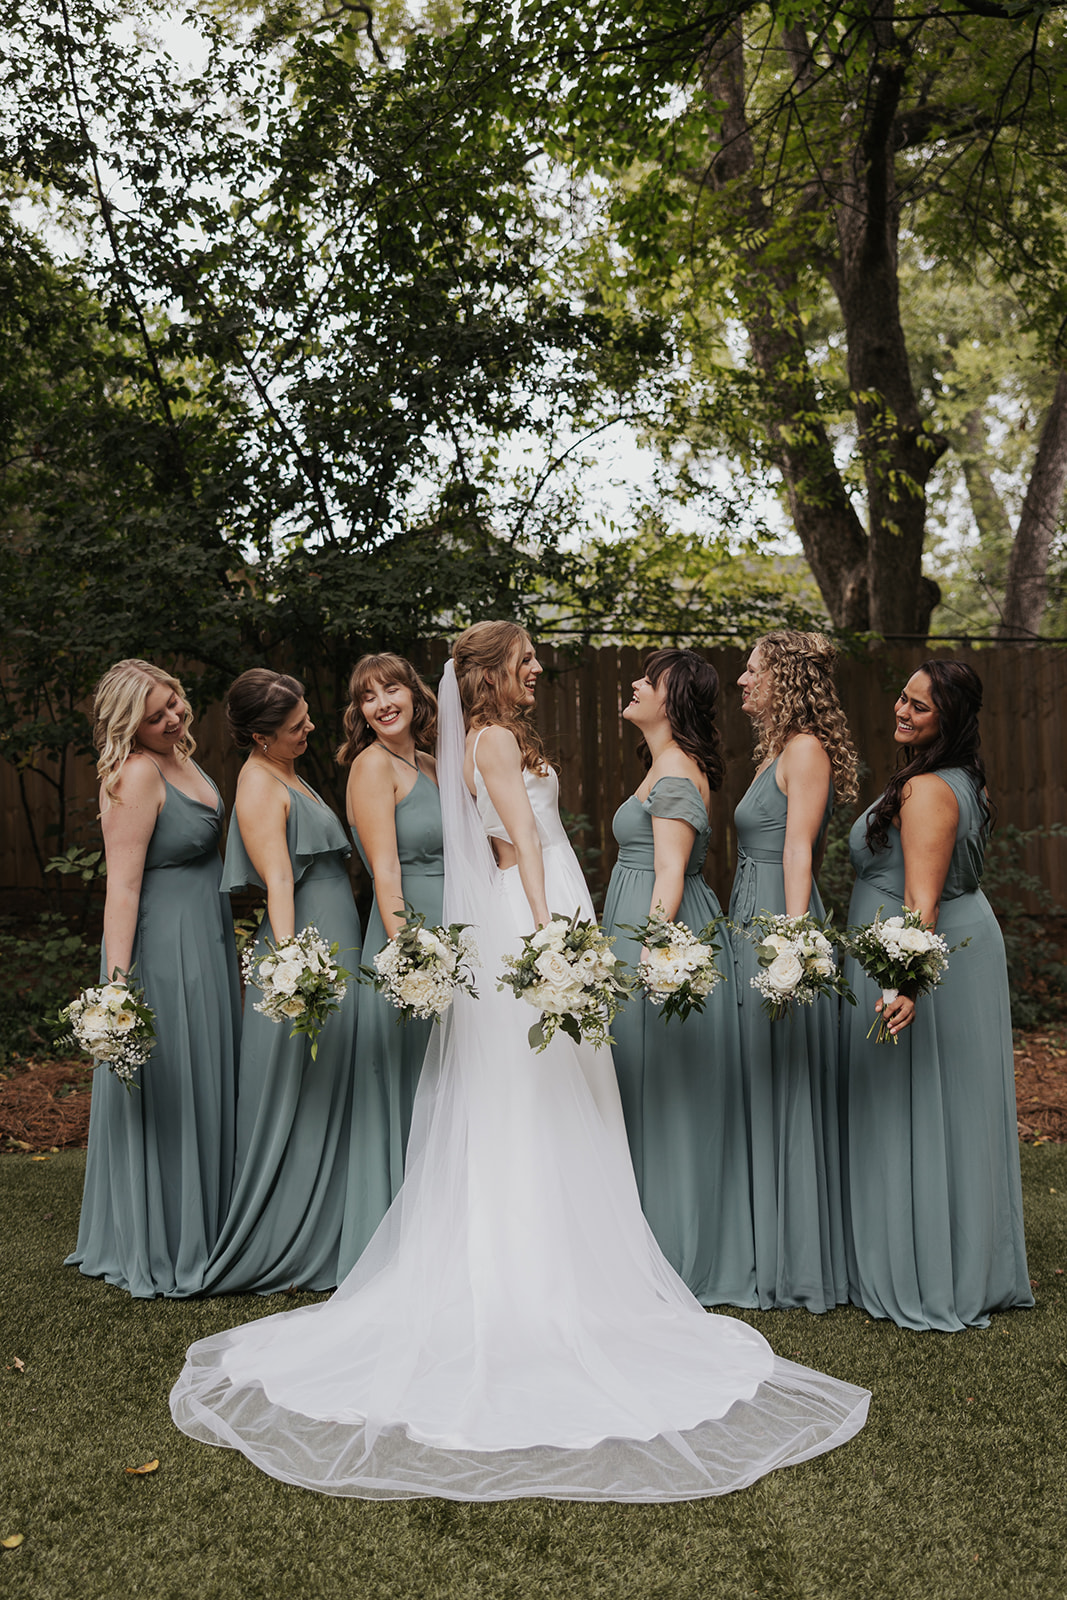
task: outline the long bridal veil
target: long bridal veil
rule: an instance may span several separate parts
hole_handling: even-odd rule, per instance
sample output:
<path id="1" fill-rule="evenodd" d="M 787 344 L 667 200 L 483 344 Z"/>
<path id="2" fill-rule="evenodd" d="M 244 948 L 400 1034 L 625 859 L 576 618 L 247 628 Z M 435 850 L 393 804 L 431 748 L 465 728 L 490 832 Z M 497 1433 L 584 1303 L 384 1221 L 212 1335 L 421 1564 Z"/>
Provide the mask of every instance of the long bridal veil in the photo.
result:
<path id="1" fill-rule="evenodd" d="M 446 919 L 474 923 L 484 963 L 477 1000 L 460 994 L 430 1042 L 415 1105 L 404 1186 L 363 1256 L 328 1303 L 260 1319 L 193 1345 L 170 1401 L 176 1424 L 197 1440 L 235 1448 L 277 1478 L 336 1495 L 492 1500 L 535 1495 L 579 1500 L 666 1501 L 720 1494 L 845 1442 L 864 1425 L 868 1392 L 780 1359 L 758 1333 L 736 1318 L 707 1315 L 663 1259 L 641 1214 L 609 1058 L 558 1036 L 543 1054 L 532 1053 L 525 1038 L 534 1013 L 495 983 L 502 955 L 531 924 L 516 870 L 498 871 L 463 779 L 464 727 L 452 663 L 441 686 L 438 766 L 445 826 Z M 557 829 L 543 831 L 549 903 L 557 909 L 589 901 L 556 814 L 554 774 L 529 779 L 532 803 Z"/>

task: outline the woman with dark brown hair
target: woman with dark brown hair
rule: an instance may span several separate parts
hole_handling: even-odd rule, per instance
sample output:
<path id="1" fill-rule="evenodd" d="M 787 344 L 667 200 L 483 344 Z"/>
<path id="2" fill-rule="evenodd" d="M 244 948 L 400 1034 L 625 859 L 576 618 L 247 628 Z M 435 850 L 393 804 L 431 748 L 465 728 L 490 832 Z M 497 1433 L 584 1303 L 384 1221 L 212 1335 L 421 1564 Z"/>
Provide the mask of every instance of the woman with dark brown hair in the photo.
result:
<path id="1" fill-rule="evenodd" d="M 375 957 L 402 927 L 408 909 L 425 917 L 428 928 L 441 923 L 444 873 L 440 798 L 435 780 L 436 699 L 410 662 L 393 653 L 363 655 L 352 671 L 344 720 L 345 737 L 336 759 L 349 768 L 346 813 L 362 862 L 373 880 L 374 900 L 364 942 L 362 963 L 371 969 Z M 413 1103 L 431 1028 L 430 1021 L 411 1020 L 398 1024 L 396 1010 L 381 993 L 366 987 L 361 994 L 355 1051 L 352 1135 L 339 1265 L 342 1276 L 355 1264 L 401 1186 Z"/>
<path id="2" fill-rule="evenodd" d="M 837 999 L 827 995 L 772 1022 L 751 982 L 758 969 L 756 947 L 743 933 L 758 913 L 825 916 L 814 875 L 834 804 L 855 798 L 857 760 L 832 676 L 837 652 L 831 640 L 821 633 L 775 630 L 755 642 L 741 676 L 742 706 L 756 733 L 756 776 L 735 811 L 738 859 L 729 915 L 735 927 L 735 999 L 740 1009 L 741 1045 L 752 1169 L 757 1288 L 760 1306 L 824 1311 L 847 1300 L 837 1123 Z"/>
<path id="3" fill-rule="evenodd" d="M 843 1009 L 841 1059 L 844 1212 L 850 1298 L 874 1316 L 889 1318 L 905 1328 L 950 1331 L 987 1325 L 991 1311 L 1033 1305 L 1024 1242 L 1009 993 L 1002 935 L 979 884 L 991 821 L 978 724 L 983 686 L 971 666 L 952 660 L 928 660 L 908 679 L 895 704 L 895 740 L 903 760 L 882 795 L 853 826 L 849 848 L 857 876 L 848 916 L 854 926 L 913 910 L 957 949 L 939 986 L 918 1000 L 903 992 L 883 1006 L 877 986 L 850 960 L 845 969 L 860 1005 Z M 896 1044 L 874 1042 L 866 1036 L 879 1011 L 887 1018 Z"/>
<path id="4" fill-rule="evenodd" d="M 256 989 L 246 989 L 237 1103 L 237 1157 L 232 1205 L 203 1284 L 212 1294 L 333 1288 L 339 1280 L 338 1256 L 348 1169 L 354 1045 L 358 988 L 351 982 L 338 1010 L 326 1019 L 312 1060 L 310 1039 L 266 1018 L 255 1009 Z M 223 886 L 231 892 L 251 888 L 265 893 L 266 907 L 255 950 L 263 955 L 267 938 L 277 944 L 313 924 L 327 942 L 339 944 L 338 963 L 351 972 L 359 963 L 360 929 L 345 862 L 352 849 L 340 820 L 296 771 L 313 729 L 302 684 L 290 675 L 256 667 L 238 677 L 226 697 L 227 722 L 235 744 L 249 752 L 239 778 L 227 844 Z"/>
<path id="5" fill-rule="evenodd" d="M 669 1024 L 649 998 L 633 997 L 613 1022 L 614 1055 L 631 1153 L 644 1213 L 667 1259 L 703 1304 L 756 1305 L 751 1197 L 737 1010 L 730 984 L 721 984 L 708 997 L 703 1012 Z M 724 764 L 716 718 L 720 684 L 714 668 L 691 650 L 664 648 L 650 654 L 622 716 L 642 734 L 640 753 L 647 770 L 643 782 L 616 812 L 612 828 L 620 849 L 605 900 L 604 929 L 616 937 L 616 954 L 636 965 L 642 950 L 632 932 L 655 910 L 699 933 L 722 909 L 701 873 L 710 838 L 709 799 L 723 782 Z"/>

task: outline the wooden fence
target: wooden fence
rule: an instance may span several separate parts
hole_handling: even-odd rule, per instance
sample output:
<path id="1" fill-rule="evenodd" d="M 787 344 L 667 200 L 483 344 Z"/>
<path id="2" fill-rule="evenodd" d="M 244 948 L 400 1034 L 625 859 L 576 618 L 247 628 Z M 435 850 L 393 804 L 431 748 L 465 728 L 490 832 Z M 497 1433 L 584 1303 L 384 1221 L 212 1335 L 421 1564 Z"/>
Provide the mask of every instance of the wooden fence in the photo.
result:
<path id="1" fill-rule="evenodd" d="M 539 692 L 538 719 L 549 751 L 560 766 L 563 807 L 589 819 L 589 828 L 578 839 L 592 883 L 603 886 L 616 854 L 610 823 L 616 808 L 641 780 L 635 731 L 621 721 L 632 680 L 640 675 L 643 652 L 632 648 L 600 648 L 575 658 L 553 648 L 539 651 L 546 670 Z M 998 648 L 956 654 L 973 664 L 984 680 L 983 747 L 1000 822 L 1029 829 L 1067 820 L 1067 650 Z M 894 765 L 892 705 L 901 684 L 929 652 L 916 648 L 895 648 L 839 663 L 838 687 L 865 768 L 860 799 L 865 806 L 881 789 Z M 714 803 L 712 844 L 705 873 L 724 903 L 728 897 L 734 866 L 733 810 L 751 778 L 751 733 L 735 685 L 746 655 L 740 649 L 718 648 L 707 651 L 723 683 L 721 723 L 727 758 L 727 781 Z M 31 846 L 15 770 L 0 761 L 0 911 L 25 911 L 41 904 L 41 879 Z M 220 707 L 215 706 L 196 722 L 197 759 L 219 783 L 229 807 L 241 758 L 226 746 Z M 90 762 L 69 758 L 68 787 L 75 839 L 97 843 L 95 780 Z M 1058 903 L 1067 906 L 1067 839 L 1036 840 L 1027 848 L 1026 867 L 1047 885 Z M 336 741 L 340 718 L 329 708 L 311 708 L 319 727 L 313 738 L 317 755 L 312 781 L 333 782 L 333 798 L 340 804 L 343 780 L 329 765 L 329 750 Z M 22 776 L 40 837 L 56 818 L 54 793 L 31 773 Z M 423 664 L 428 672 L 439 670 L 446 647 L 430 645 Z"/>

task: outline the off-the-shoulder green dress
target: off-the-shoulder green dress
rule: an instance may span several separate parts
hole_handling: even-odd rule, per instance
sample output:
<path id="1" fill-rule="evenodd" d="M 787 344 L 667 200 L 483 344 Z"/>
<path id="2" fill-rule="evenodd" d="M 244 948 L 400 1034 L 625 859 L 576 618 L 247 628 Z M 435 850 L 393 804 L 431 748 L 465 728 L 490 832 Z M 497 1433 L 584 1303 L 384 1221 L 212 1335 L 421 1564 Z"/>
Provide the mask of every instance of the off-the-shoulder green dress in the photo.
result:
<path id="1" fill-rule="evenodd" d="M 632 1157 L 644 1212 L 664 1254 L 702 1304 L 757 1304 L 749 1166 L 737 1007 L 730 973 L 707 1000 L 703 1013 L 665 1023 L 661 1009 L 639 997 L 626 1002 L 612 1024 L 613 1050 Z M 620 849 L 609 884 L 604 913 L 605 931 L 616 936 L 615 954 L 636 964 L 641 945 L 622 925 L 639 926 L 649 914 L 654 881 L 653 816 L 688 822 L 694 833 L 681 904 L 675 918 L 697 932 L 720 912 L 720 905 L 701 874 L 710 836 L 708 817 L 698 789 L 689 779 L 669 776 L 659 779 L 644 802 L 631 795 L 614 815 L 613 830 Z"/>

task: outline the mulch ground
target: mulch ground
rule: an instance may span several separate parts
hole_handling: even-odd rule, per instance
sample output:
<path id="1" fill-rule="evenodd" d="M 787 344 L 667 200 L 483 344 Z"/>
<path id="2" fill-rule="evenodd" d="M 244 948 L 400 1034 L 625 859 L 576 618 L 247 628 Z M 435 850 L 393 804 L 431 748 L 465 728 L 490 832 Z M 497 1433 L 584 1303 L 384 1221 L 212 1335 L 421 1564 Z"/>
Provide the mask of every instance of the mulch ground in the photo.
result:
<path id="1" fill-rule="evenodd" d="M 50 1152 L 58 1150 L 84 1148 L 87 1142 L 92 1072 L 84 1057 L 63 1060 L 17 1061 L 0 1070 L 0 1152 Z M 1015 1055 L 1016 1098 L 1020 1137 L 1027 1143 L 1067 1142 L 1067 1026 L 1017 1033 Z"/>

